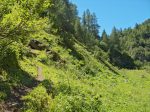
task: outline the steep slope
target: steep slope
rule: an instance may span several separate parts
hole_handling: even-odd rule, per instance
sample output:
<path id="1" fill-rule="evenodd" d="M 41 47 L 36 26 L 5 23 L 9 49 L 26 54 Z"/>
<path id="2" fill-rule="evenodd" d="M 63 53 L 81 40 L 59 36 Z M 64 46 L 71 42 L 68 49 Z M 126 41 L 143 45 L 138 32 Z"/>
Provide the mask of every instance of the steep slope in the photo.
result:
<path id="1" fill-rule="evenodd" d="M 123 75 L 118 75 L 109 70 L 109 69 L 105 64 L 100 62 L 89 52 L 82 46 L 75 41 L 73 45 L 75 51 L 72 50 L 59 45 L 60 41 L 58 41 L 60 37 L 50 35 L 47 39 L 43 39 L 43 44 L 50 46 L 47 50 L 40 50 L 32 49 L 28 47 L 22 59 L 16 60 L 18 63 L 18 65 L 13 64 L 13 67 L 10 66 L 9 70 L 3 70 L 2 75 L 6 77 L 5 81 L 1 85 L 1 102 L 1 110 L 4 111 L 8 110 L 13 111 L 31 111 L 33 112 L 40 111 L 44 112 L 49 111 L 60 112 L 65 111 L 81 111 L 85 112 L 98 111 L 112 111 L 116 112 L 125 111 L 138 111 L 143 110 L 149 111 L 148 104 L 149 104 L 148 93 L 149 88 L 148 86 L 150 78 L 149 74 L 143 71 L 144 72 L 139 73 L 137 81 L 132 78 L 138 76 L 133 74 L 130 77 L 129 72 L 124 71 L 120 72 Z M 40 75 L 43 77 L 42 80 L 37 78 L 39 71 L 40 66 Z M 139 94 L 144 90 L 145 91 L 143 94 Z M 52 40 L 50 44 L 48 40 Z M 140 105 L 143 108 L 139 108 Z M 138 87 L 136 90 L 135 86 Z M 142 85 L 139 87 L 137 86 Z M 140 90 L 137 89 L 140 88 Z"/>
<path id="2" fill-rule="evenodd" d="M 112 111 L 116 112 L 125 111 L 123 112 L 130 111 L 134 112 L 141 111 L 150 111 L 149 100 L 149 91 L 150 77 L 149 71 L 130 71 L 124 70 L 120 71 L 109 63 L 107 59 L 108 54 L 99 48 L 98 31 L 99 26 L 97 23 L 95 14 L 91 14 L 88 9 L 83 17 L 84 23 L 80 23 L 80 20 L 77 14 L 76 6 L 67 0 L 32 0 L 28 1 L 24 0 L 21 1 L 9 0 L 4 1 L 0 0 L 0 45 L 0 112 L 8 112 L 6 111 L 14 112 L 74 112 L 105 112 Z"/>

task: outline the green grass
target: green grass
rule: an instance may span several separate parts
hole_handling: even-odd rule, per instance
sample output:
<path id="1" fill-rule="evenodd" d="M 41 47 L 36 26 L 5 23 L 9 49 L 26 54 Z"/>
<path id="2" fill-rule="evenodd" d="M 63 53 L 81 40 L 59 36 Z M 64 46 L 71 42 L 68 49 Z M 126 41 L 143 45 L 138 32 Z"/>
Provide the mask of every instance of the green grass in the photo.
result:
<path id="1" fill-rule="evenodd" d="M 6 80 L 5 84 L 0 82 L 2 92 L 0 92 L 0 100 L 8 99 L 12 87 L 17 86 L 28 85 L 32 85 L 34 80 L 31 80 L 37 77 L 37 68 L 39 65 L 42 69 L 42 73 L 46 79 L 36 87 L 34 87 L 32 91 L 25 96 L 22 96 L 24 105 L 23 107 L 23 111 L 28 112 L 35 112 L 41 108 L 43 108 L 42 112 L 48 112 L 46 111 L 57 112 L 150 112 L 150 73 L 145 70 L 122 70 L 118 71 L 120 75 L 114 73 L 107 68 L 104 64 L 99 62 L 94 56 L 77 43 L 73 46 L 76 51 L 72 51 L 71 49 L 64 48 L 56 43 L 53 45 L 51 45 L 51 49 L 59 56 L 60 60 L 52 60 L 53 54 L 46 55 L 45 51 L 39 51 L 35 50 L 31 51 L 35 54 L 33 57 L 24 56 L 22 60 L 16 60 L 16 67 L 8 69 L 10 71 L 6 71 L 7 69 L 2 72 L 4 80 Z M 61 60 L 65 60 L 65 63 L 61 63 Z M 79 60 L 77 56 L 80 56 Z M 7 83 L 7 78 L 9 79 Z"/>
<path id="2" fill-rule="evenodd" d="M 43 68 L 43 73 L 46 79 L 53 82 L 53 93 L 55 97 L 52 100 L 50 105 L 51 111 L 59 112 L 64 111 L 69 112 L 74 111 L 93 112 L 97 111 L 108 112 L 149 112 L 150 110 L 150 74 L 144 70 L 120 70 L 121 75 L 113 75 L 107 71 L 99 73 L 95 76 L 85 77 L 80 78 L 76 77 L 77 75 L 76 76 L 77 71 L 72 72 L 71 70 L 67 70 L 64 68 L 58 68 L 53 65 L 48 66 L 39 62 L 38 64 Z M 27 63 L 29 62 L 28 60 Z"/>

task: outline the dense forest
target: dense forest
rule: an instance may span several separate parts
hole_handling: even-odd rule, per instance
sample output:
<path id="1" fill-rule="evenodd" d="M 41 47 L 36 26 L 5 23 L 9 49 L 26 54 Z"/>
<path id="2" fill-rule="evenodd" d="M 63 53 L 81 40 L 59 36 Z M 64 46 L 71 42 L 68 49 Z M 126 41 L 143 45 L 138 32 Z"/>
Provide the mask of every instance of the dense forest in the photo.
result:
<path id="1" fill-rule="evenodd" d="M 150 59 L 150 24 L 150 20 L 147 20 L 143 23 L 138 25 L 137 23 L 133 29 L 129 28 L 122 30 L 118 30 L 114 27 L 110 36 L 108 36 L 104 30 L 102 34 L 102 38 L 100 44 L 101 49 L 102 49 L 106 52 L 108 52 L 110 61 L 111 62 L 116 66 L 117 66 L 120 68 L 126 68 L 130 69 L 137 68 L 144 68 L 149 65 Z"/>
<path id="2" fill-rule="evenodd" d="M 107 34 L 105 30 L 102 31 L 102 35 L 100 35 L 101 28 L 97 20 L 96 14 L 89 11 L 89 9 L 85 10 L 81 18 L 78 14 L 77 6 L 68 0 L 0 0 L 0 111 L 3 112 L 149 112 L 150 110 L 150 60 L 150 19 L 146 20 L 141 24 L 136 24 L 134 28 L 118 29 L 114 27 L 110 35 Z"/>

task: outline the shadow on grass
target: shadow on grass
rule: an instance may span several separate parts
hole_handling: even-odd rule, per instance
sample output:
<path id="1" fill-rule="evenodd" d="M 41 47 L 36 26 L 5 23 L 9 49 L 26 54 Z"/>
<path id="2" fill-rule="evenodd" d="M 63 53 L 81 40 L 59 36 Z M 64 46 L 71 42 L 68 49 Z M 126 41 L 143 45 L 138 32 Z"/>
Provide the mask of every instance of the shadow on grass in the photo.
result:
<path id="1" fill-rule="evenodd" d="M 40 82 L 35 79 L 34 77 L 30 76 L 30 74 L 20 68 L 17 58 L 15 53 L 10 53 L 12 54 L 8 54 L 1 60 L 0 64 L 1 62 L 0 70 L 6 72 L 7 76 L 6 75 L 6 80 L 0 80 L 0 101 L 4 101 L 5 102 L 3 106 L 3 107 L 5 111 L 9 110 L 10 111 L 14 111 L 23 105 L 23 103 L 21 99 L 21 97 L 25 95 L 29 92 L 40 83 Z"/>

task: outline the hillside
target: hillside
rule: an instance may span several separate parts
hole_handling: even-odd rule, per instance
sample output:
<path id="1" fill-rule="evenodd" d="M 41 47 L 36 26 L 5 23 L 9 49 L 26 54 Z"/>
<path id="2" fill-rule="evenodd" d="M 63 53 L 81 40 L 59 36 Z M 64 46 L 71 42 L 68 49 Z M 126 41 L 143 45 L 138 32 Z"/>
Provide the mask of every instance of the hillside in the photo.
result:
<path id="1" fill-rule="evenodd" d="M 44 0 L 16 1 L 8 0 L 4 1 L 0 0 L 0 111 L 5 112 L 78 112 L 135 112 L 139 111 L 150 112 L 150 96 L 149 92 L 150 88 L 150 73 L 149 69 L 136 69 L 130 70 L 117 68 L 111 58 L 110 46 L 107 50 L 107 42 L 101 43 L 105 40 L 101 40 L 99 34 L 99 25 L 97 24 L 96 15 L 88 10 L 85 11 L 81 23 L 77 13 L 76 6 L 67 0 Z M 121 48 L 118 52 L 124 52 Z"/>
<path id="2" fill-rule="evenodd" d="M 110 61 L 111 62 L 116 66 L 117 66 L 120 68 L 126 68 L 130 69 L 141 68 L 149 68 L 150 60 L 149 61 L 150 55 L 150 34 L 150 23 L 149 19 L 147 20 L 146 20 L 141 24 L 136 24 L 134 28 L 129 28 L 123 29 L 125 30 L 119 29 L 119 30 L 114 27 L 111 34 L 109 35 L 106 34 L 105 30 L 103 31 L 102 38 L 100 44 L 102 49 L 106 52 L 108 52 Z"/>
<path id="3" fill-rule="evenodd" d="M 28 52 L 26 52 L 22 58 L 23 59 L 15 60 L 15 57 L 11 59 L 9 56 L 7 59 L 8 63 L 8 67 L 2 70 L 2 75 L 3 80 L 1 83 L 1 108 L 3 112 L 7 110 L 12 111 L 30 111 L 34 112 L 39 111 L 52 111 L 60 112 L 65 111 L 111 111 L 109 110 L 116 112 L 125 111 L 142 111 L 144 110 L 148 112 L 150 110 L 149 101 L 149 93 L 150 75 L 148 72 L 135 70 L 127 71 L 128 70 L 117 71 L 121 74 L 118 75 L 110 71 L 108 67 L 101 63 L 89 52 L 82 46 L 76 43 L 74 46 L 77 51 L 76 52 L 80 54 L 81 60 L 78 59 L 72 55 L 71 50 L 65 48 L 55 43 L 53 46 L 51 43 L 51 52 L 47 54 L 45 50 L 36 50 L 28 48 Z M 38 72 L 37 68 L 42 67 L 42 75 L 44 78 L 43 80 L 37 79 Z M 52 36 L 47 37 L 54 41 L 60 37 Z M 59 58 L 55 60 L 57 54 Z"/>

